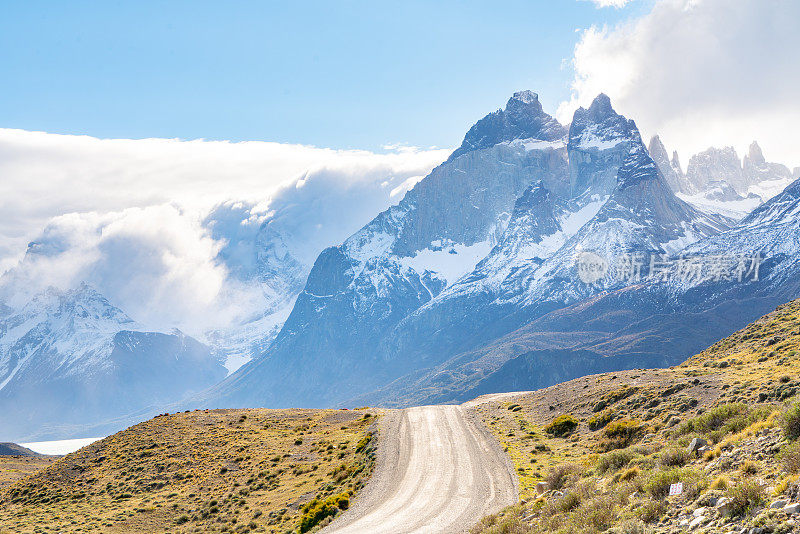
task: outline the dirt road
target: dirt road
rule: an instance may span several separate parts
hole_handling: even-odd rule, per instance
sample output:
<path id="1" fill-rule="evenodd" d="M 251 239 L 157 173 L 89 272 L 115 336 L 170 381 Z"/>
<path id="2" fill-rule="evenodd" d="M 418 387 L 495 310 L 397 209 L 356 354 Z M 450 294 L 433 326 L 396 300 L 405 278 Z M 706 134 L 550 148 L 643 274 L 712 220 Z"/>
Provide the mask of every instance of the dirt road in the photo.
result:
<path id="1" fill-rule="evenodd" d="M 460 406 L 425 406 L 386 413 L 383 421 L 376 469 L 372 478 L 348 511 L 322 531 L 326 534 L 366 534 L 463 533 L 483 517 L 517 502 L 517 479 L 510 461 L 488 431 L 471 412 Z"/>

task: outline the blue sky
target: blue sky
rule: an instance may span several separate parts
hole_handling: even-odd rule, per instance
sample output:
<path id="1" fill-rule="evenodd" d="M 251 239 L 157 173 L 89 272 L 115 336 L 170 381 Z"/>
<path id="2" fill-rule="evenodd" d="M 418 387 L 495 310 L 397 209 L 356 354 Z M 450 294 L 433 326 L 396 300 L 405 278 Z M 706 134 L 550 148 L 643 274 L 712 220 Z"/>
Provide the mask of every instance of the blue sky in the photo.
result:
<path id="1" fill-rule="evenodd" d="M 528 88 L 538 91 L 546 108 L 554 112 L 558 103 L 569 98 L 572 73 L 569 62 L 581 28 L 615 23 L 646 11 L 648 2 L 635 2 L 622 9 L 596 7 L 591 1 L 564 0 L 492 2 L 484 1 L 393 2 L 139 1 L 28 1 L 20 2 L 0 1 L 0 127 L 114 138 L 164 137 L 279 141 L 337 148 L 376 149 L 387 143 L 407 143 L 419 146 L 455 146 L 475 119 L 503 104 L 512 91 Z"/>

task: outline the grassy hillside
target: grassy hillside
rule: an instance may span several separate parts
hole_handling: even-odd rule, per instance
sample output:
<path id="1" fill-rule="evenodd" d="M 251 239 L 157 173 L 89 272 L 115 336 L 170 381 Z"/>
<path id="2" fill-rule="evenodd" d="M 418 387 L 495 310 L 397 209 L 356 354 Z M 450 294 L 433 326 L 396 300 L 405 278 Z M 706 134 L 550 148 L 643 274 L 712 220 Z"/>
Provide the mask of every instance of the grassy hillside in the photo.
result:
<path id="1" fill-rule="evenodd" d="M 58 460 L 34 474 L 0 490 L 0 533 L 17 532 L 286 532 L 307 531 L 347 506 L 351 495 L 360 489 L 373 467 L 375 412 L 326 410 L 212 410 L 160 416 L 113 435 Z"/>
<path id="2" fill-rule="evenodd" d="M 34 456 L 18 456 L 4 455 L 0 457 L 0 495 L 4 490 L 4 488 L 46 467 L 56 461 L 58 457 Z"/>
<path id="3" fill-rule="evenodd" d="M 521 504 L 484 520 L 474 533 L 593 532 L 738 532 L 743 528 L 762 528 L 764 532 L 800 532 L 800 516 L 793 517 L 777 505 L 799 502 L 798 475 L 800 468 L 800 406 L 796 402 L 800 382 L 800 302 L 794 300 L 676 367 L 663 370 L 638 370 L 590 376 L 520 396 L 509 397 L 477 407 L 483 419 L 509 451 L 521 478 Z M 688 452 L 693 438 L 703 438 L 709 445 L 698 453 Z M 670 483 L 683 483 L 682 495 L 666 496 Z"/>

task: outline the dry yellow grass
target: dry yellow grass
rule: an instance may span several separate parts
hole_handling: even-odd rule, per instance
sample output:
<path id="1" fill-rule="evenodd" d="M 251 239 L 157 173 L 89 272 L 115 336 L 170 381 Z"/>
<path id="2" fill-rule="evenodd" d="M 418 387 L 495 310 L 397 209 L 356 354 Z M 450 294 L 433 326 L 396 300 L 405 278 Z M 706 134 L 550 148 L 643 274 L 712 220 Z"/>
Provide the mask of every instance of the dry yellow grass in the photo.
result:
<path id="1" fill-rule="evenodd" d="M 38 457 L 16 456 L 0 456 L 0 493 L 6 487 L 48 466 L 56 460 L 56 457 Z"/>
<path id="2" fill-rule="evenodd" d="M 374 441 L 356 451 L 359 442 L 364 443 L 376 418 L 371 411 L 303 410 L 258 410 L 197 411 L 157 417 L 68 455 L 40 471 L 0 490 L 0 526 L 14 532 L 227 532 L 290 532 L 297 529 L 301 506 L 315 497 L 360 490 L 372 468 Z"/>
<path id="3" fill-rule="evenodd" d="M 598 484 L 618 470 L 598 471 L 598 458 L 603 449 L 603 428 L 608 423 L 625 419 L 642 421 L 647 427 L 623 450 L 641 464 L 640 474 L 633 475 L 630 467 L 617 473 L 617 481 L 624 482 L 622 473 L 629 473 L 633 482 L 650 473 L 657 474 L 661 451 L 677 442 L 684 448 L 694 432 L 678 435 L 676 422 L 696 418 L 715 407 L 735 403 L 759 414 L 732 430 L 722 429 L 704 434 L 713 444 L 702 463 L 713 461 L 723 452 L 777 427 L 784 404 L 800 392 L 800 299 L 784 305 L 678 366 L 668 369 L 624 371 L 585 377 L 501 402 L 493 402 L 477 407 L 481 417 L 508 451 L 519 473 L 521 497 L 530 504 L 519 508 L 519 514 L 537 516 L 543 500 L 536 497 L 535 487 L 558 464 L 576 464 L 583 468 L 583 475 Z M 731 471 L 730 476 L 739 479 L 751 477 L 779 478 L 782 467 L 776 461 L 748 462 L 743 469 Z M 519 516 L 512 511 L 505 514 L 504 527 L 478 528 L 474 532 L 494 533 L 510 527 L 515 532 L 546 532 L 551 530 L 544 522 L 535 527 L 518 524 Z M 570 414 L 579 420 L 577 430 L 563 437 L 556 437 L 545 432 L 547 425 L 563 414 Z M 635 513 L 642 517 L 658 517 L 643 511 L 647 503 L 618 504 L 628 517 Z M 603 529 L 582 525 L 586 532 Z"/>

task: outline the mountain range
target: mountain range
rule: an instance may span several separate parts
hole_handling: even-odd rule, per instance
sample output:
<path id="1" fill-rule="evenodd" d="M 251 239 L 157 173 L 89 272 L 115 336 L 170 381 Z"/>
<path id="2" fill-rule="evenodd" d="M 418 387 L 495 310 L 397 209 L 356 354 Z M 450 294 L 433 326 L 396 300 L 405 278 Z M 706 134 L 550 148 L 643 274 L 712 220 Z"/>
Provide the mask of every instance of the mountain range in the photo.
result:
<path id="1" fill-rule="evenodd" d="M 658 136 L 645 145 L 634 121 L 616 113 L 608 97 L 601 94 L 566 126 L 544 111 L 535 92 L 521 91 L 469 129 L 460 147 L 402 198 L 338 244 L 321 250 L 325 241 L 299 232 L 292 222 L 303 215 L 303 205 L 289 203 L 268 221 L 255 220 L 248 206 L 223 204 L 203 222 L 214 238 L 224 242 L 219 259 L 242 283 L 254 284 L 263 297 L 259 308 L 239 323 L 195 338 L 168 327 L 161 331 L 140 325 L 86 283 L 70 290 L 48 289 L 16 304 L 4 297 L 26 265 L 3 276 L 0 316 L 0 427 L 13 429 L 8 438 L 70 436 L 103 420 L 120 426 L 134 414 L 180 407 L 402 405 L 466 400 L 481 393 L 538 388 L 589 373 L 628 368 L 673 365 L 787 300 L 799 297 L 800 170 L 768 162 L 755 142 L 742 161 L 732 148 L 710 149 L 691 158 L 684 173 L 676 153 L 671 158 Z M 691 264 L 693 277 L 657 275 L 655 267 L 680 269 Z M 34 242 L 28 256 L 48 253 Z M 708 258 L 729 263 L 726 274 Z"/>
<path id="2" fill-rule="evenodd" d="M 796 285 L 771 283 L 783 259 L 767 257 L 760 281 L 650 281 L 632 284 L 619 279 L 616 266 L 594 283 L 585 284 L 576 273 L 576 255 L 588 251 L 606 261 L 629 254 L 678 256 L 692 246 L 702 252 L 716 242 L 715 254 L 757 253 L 759 242 L 726 247 L 756 215 L 786 200 L 792 188 L 774 198 L 743 221 L 701 210 L 678 198 L 642 141 L 634 122 L 616 113 L 605 95 L 598 96 L 589 108 L 577 110 L 569 128 L 559 128 L 530 92 L 516 93 L 504 108 L 479 121 L 451 157 L 422 181 L 398 204 L 380 215 L 341 245 L 327 249 L 317 259 L 286 323 L 269 349 L 201 398 L 212 405 L 320 405 L 364 403 L 395 405 L 461 400 L 477 393 L 547 385 L 593 370 L 671 365 L 797 293 Z M 767 234 L 797 227 L 797 218 L 788 210 L 768 225 Z M 515 381 L 500 378 L 515 366 Z M 737 306 L 742 299 L 752 300 L 752 306 Z"/>

